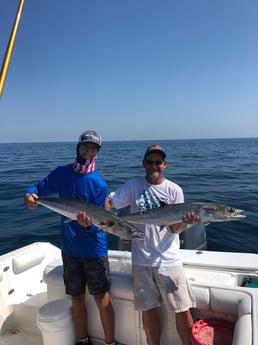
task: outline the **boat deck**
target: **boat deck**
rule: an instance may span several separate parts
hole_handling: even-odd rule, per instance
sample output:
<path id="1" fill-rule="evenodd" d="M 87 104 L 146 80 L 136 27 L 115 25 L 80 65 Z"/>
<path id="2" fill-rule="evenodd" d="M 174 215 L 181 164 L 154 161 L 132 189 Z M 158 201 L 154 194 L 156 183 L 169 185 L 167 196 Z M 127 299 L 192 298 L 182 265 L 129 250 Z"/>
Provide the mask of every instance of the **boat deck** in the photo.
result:
<path id="1" fill-rule="evenodd" d="M 37 317 L 39 308 L 47 303 L 59 299 L 69 299 L 64 290 L 60 250 L 47 243 L 37 243 L 17 251 L 2 256 L 0 262 L 0 345 L 44 345 L 41 332 L 37 324 Z M 212 253 L 193 251 L 184 251 L 183 255 L 186 274 L 191 282 L 198 306 L 195 311 L 195 320 L 215 317 L 235 323 L 235 334 L 232 345 L 258 345 L 257 327 L 258 323 L 258 289 L 243 286 L 243 282 L 248 282 L 252 285 L 258 286 L 258 276 L 256 268 L 258 264 L 258 256 L 245 254 Z M 112 284 L 111 295 L 116 317 L 116 336 L 119 345 L 147 345 L 140 313 L 134 310 L 134 302 L 131 275 L 131 253 L 119 251 L 109 251 L 109 258 L 112 275 Z M 176 331 L 174 313 L 167 311 L 164 304 L 159 309 L 162 327 L 161 345 L 181 345 L 179 338 Z M 91 337 L 94 345 L 103 345 L 103 334 L 98 311 L 92 296 L 86 294 L 86 300 L 89 317 L 88 324 Z M 46 345 L 59 345 L 55 342 Z"/>
<path id="2" fill-rule="evenodd" d="M 43 342 L 41 334 L 33 333 L 27 331 L 21 330 L 15 330 L 15 329 L 5 334 L 0 336 L 0 344 L 3 345 L 43 345 Z"/>
<path id="3" fill-rule="evenodd" d="M 13 330 L 12 332 L 0 336 L 0 345 L 44 345 L 43 342 L 42 335 L 38 333 L 33 333 L 28 331 L 22 330 Z M 93 345 L 103 345 L 103 340 L 93 339 L 92 340 Z M 123 345 L 121 344 L 117 343 L 119 344 L 117 345 Z"/>

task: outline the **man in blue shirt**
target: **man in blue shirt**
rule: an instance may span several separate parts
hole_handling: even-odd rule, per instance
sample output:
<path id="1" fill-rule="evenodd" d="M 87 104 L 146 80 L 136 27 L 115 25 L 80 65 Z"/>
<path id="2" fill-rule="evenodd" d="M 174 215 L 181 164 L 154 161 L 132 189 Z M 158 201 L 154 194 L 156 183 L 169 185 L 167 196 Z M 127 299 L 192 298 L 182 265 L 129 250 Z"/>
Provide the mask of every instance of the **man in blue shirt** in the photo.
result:
<path id="1" fill-rule="evenodd" d="M 67 294 L 71 296 L 72 304 L 72 313 L 78 337 L 77 345 L 87 344 L 92 345 L 91 339 L 88 334 L 87 323 L 87 311 L 85 303 L 85 290 L 87 285 L 89 293 L 93 295 L 99 311 L 104 332 L 106 345 L 115 345 L 114 334 L 115 322 L 114 311 L 109 297 L 110 285 L 111 283 L 109 265 L 107 255 L 107 241 L 106 234 L 103 230 L 92 224 L 91 220 L 85 212 L 80 212 L 77 217 L 78 221 L 65 222 L 65 217 L 61 215 L 61 247 L 64 272 L 64 282 Z M 75 162 L 64 166 L 59 166 L 38 182 L 26 190 L 25 198 L 25 202 L 28 208 L 32 209 L 38 206 L 36 202 L 38 197 L 47 195 L 56 194 L 60 197 L 64 197 L 69 198 L 77 196 L 89 203 L 93 203 L 99 206 L 104 207 L 107 194 L 107 184 L 95 169 L 95 163 L 101 144 L 101 138 L 95 131 L 87 130 L 80 135 L 76 150 L 77 154 Z"/>

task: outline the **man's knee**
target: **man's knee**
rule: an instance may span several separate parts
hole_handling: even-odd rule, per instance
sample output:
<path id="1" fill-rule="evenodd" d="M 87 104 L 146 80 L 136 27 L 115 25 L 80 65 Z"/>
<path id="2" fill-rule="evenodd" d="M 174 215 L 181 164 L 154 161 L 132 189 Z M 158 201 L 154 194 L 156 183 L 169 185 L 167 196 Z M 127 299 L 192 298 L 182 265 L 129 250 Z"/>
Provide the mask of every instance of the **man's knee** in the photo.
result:
<path id="1" fill-rule="evenodd" d="M 107 308 L 109 306 L 110 302 L 109 293 L 103 293 L 105 294 L 98 295 L 94 295 L 94 298 L 95 302 L 99 309 L 103 310 Z"/>

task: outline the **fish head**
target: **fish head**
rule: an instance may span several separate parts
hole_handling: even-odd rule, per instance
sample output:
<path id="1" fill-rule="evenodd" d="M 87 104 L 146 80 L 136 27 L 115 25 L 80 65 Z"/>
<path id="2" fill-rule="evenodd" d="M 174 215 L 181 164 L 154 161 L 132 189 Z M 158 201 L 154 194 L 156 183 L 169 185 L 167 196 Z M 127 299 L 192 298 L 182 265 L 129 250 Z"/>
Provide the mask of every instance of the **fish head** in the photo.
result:
<path id="1" fill-rule="evenodd" d="M 119 217 L 114 214 L 112 214 L 112 218 L 111 219 L 103 220 L 98 224 L 102 229 L 108 233 L 115 235 L 123 239 L 133 240 L 135 239 L 142 240 L 144 235 L 141 231 L 136 228 L 131 224 L 125 220 Z"/>
<path id="2" fill-rule="evenodd" d="M 120 231 L 122 230 L 122 233 L 125 234 L 125 239 L 134 240 L 142 240 L 144 236 L 144 234 L 139 230 L 132 224 L 131 224 L 125 220 L 121 219 L 120 218 L 118 223 L 119 224 L 117 224 Z"/>
<path id="3" fill-rule="evenodd" d="M 243 213 L 243 210 L 232 207 L 225 207 L 226 211 L 225 209 L 225 217 L 227 217 L 231 219 L 235 219 L 238 220 L 242 219 L 246 217 Z"/>
<path id="4" fill-rule="evenodd" d="M 217 222 L 218 221 L 224 222 L 225 221 L 238 220 L 242 219 L 246 217 L 243 213 L 243 210 L 235 208 L 230 206 L 222 205 L 214 203 L 210 203 L 210 204 L 203 205 L 203 208 L 206 214 L 206 216 L 210 216 L 210 218 L 215 218 Z"/>

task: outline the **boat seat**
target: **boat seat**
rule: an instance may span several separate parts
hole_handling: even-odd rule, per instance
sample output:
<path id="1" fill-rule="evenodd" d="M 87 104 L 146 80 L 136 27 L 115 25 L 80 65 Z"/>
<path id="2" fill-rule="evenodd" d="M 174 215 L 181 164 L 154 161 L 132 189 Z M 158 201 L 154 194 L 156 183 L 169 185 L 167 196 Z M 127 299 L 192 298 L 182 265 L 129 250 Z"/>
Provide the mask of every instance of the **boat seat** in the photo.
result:
<path id="1" fill-rule="evenodd" d="M 46 268 L 43 275 L 43 281 L 47 284 L 47 288 L 48 300 L 51 300 L 61 298 L 66 298 L 64 283 L 63 282 L 63 266 L 61 265 L 49 264 Z M 110 295 L 114 298 L 123 299 L 133 301 L 133 296 L 132 281 L 131 274 L 126 272 L 117 272 L 111 271 L 111 279 L 112 283 Z"/>
<path id="2" fill-rule="evenodd" d="M 62 264 L 54 262 L 47 265 L 43 273 L 43 280 L 47 285 L 47 297 L 48 301 L 53 301 L 51 300 L 67 298 L 67 296 L 65 292 L 65 288 L 63 280 L 63 268 Z"/>
<path id="3" fill-rule="evenodd" d="M 232 345 L 252 345 L 252 293 L 245 290 L 237 290 L 228 288 L 216 287 L 193 286 L 193 291 L 196 298 L 197 309 L 201 311 L 209 311 L 214 313 L 226 316 L 224 317 L 232 316 L 236 323 L 235 322 L 234 336 Z"/>
<path id="4" fill-rule="evenodd" d="M 252 293 L 243 288 L 221 287 L 223 286 L 213 287 L 197 284 L 193 284 L 192 286 L 194 294 L 196 298 L 197 305 L 197 309 L 200 313 L 205 312 L 213 313 L 219 317 L 232 320 L 235 322 L 235 327 L 233 345 L 252 345 Z M 63 269 L 62 265 L 49 264 L 44 271 L 43 280 L 47 285 L 48 301 L 60 298 L 66 298 L 63 280 Z M 130 303 L 133 303 L 133 293 L 131 273 L 112 271 L 111 274 L 112 283 L 110 296 L 117 299 L 130 301 Z"/>
<path id="5" fill-rule="evenodd" d="M 22 255 L 17 255 L 17 257 L 14 257 L 12 261 L 12 265 L 13 273 L 15 274 L 19 274 L 31 268 L 40 264 L 41 264 L 45 257 L 45 253 L 42 251 L 38 249 L 36 249 L 36 250 L 25 253 L 20 254 Z"/>
<path id="6" fill-rule="evenodd" d="M 13 322 L 18 323 L 21 319 L 21 324 L 25 325 L 26 319 L 24 315 L 30 314 L 29 310 L 33 311 L 42 303 L 46 303 L 46 286 L 42 280 L 42 274 L 44 269 L 49 262 L 53 261 L 54 257 L 60 256 L 59 250 L 46 243 L 42 244 L 36 243 L 32 244 L 16 250 L 11 253 L 6 253 L 1 256 L 0 267 L 0 304 L 1 308 L 0 327 L 0 333 L 6 331 Z M 27 311 L 23 314 L 23 310 Z M 39 293 L 41 296 L 39 299 Z"/>
<path id="7" fill-rule="evenodd" d="M 194 286 L 192 287 L 196 300 L 197 304 L 197 308 L 201 310 L 208 310 L 212 311 L 216 313 L 222 313 L 240 317 L 241 316 L 247 314 L 251 314 L 251 297 L 248 292 L 238 290 L 219 287 L 206 287 Z"/>

